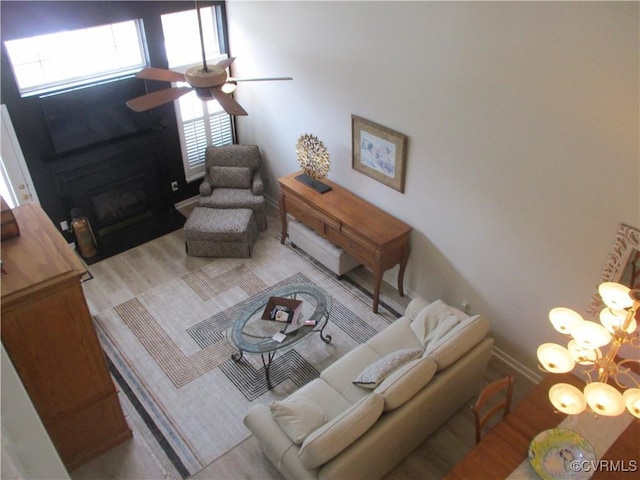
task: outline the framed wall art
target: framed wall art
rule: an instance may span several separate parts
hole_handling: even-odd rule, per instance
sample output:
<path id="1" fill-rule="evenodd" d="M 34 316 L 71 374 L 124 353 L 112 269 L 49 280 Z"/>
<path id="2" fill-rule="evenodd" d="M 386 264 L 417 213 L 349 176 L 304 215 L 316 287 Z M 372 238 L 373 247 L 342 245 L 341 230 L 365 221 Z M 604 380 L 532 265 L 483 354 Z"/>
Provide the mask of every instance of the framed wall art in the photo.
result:
<path id="1" fill-rule="evenodd" d="M 407 147 L 407 136 L 358 116 L 352 114 L 352 168 L 404 194 Z"/>

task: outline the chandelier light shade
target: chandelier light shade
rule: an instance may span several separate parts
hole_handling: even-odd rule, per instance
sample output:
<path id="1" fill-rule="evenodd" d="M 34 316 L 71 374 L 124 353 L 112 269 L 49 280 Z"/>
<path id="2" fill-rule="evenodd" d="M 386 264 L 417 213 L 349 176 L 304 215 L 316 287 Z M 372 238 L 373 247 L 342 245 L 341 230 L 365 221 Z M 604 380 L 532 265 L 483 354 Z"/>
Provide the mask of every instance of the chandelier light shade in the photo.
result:
<path id="1" fill-rule="evenodd" d="M 588 408 L 596 414 L 604 416 L 618 416 L 626 410 L 636 417 L 640 418 L 640 385 L 637 373 L 629 366 L 633 363 L 640 365 L 640 359 L 637 352 L 640 348 L 640 340 L 635 317 L 640 305 L 640 290 L 631 290 L 624 285 L 613 282 L 605 282 L 599 286 L 598 291 L 605 305 L 599 316 L 600 323 L 584 320 L 580 314 L 566 307 L 556 307 L 549 312 L 549 320 L 555 329 L 570 338 L 567 347 L 552 343 L 544 343 L 537 349 L 537 356 L 542 370 L 552 373 L 568 373 L 576 367 L 588 378 L 583 391 L 569 384 L 561 383 L 552 386 L 549 391 L 549 399 L 557 410 L 567 414 L 578 414 Z M 628 345 L 634 349 L 634 358 L 625 359 L 618 356 L 620 349 L 624 345 Z"/>
<path id="2" fill-rule="evenodd" d="M 606 416 L 616 416 L 621 414 L 625 409 L 625 405 L 622 394 L 615 388 L 607 383 L 599 382 L 593 382 L 586 385 L 584 389 L 584 395 L 586 402 L 593 412 Z"/>
<path id="3" fill-rule="evenodd" d="M 630 290 L 628 287 L 614 282 L 604 282 L 598 287 L 598 291 L 602 298 L 606 306 L 612 309 L 626 309 L 632 307 L 633 303 L 633 300 L 629 294 Z"/>
<path id="4" fill-rule="evenodd" d="M 575 362 L 584 365 L 588 365 L 593 363 L 601 357 L 601 353 L 600 349 L 593 350 L 585 347 L 581 345 L 575 340 L 571 340 L 568 344 L 567 348 Z"/>
<path id="5" fill-rule="evenodd" d="M 584 321 L 575 325 L 571 329 L 570 334 L 581 347 L 595 349 L 609 343 L 611 339 L 611 335 L 602 325 L 589 321 Z"/>
<path id="6" fill-rule="evenodd" d="M 331 189 L 331 187 L 319 181 L 328 174 L 330 166 L 330 156 L 323 142 L 317 137 L 311 134 L 303 134 L 298 139 L 296 146 L 297 159 L 300 166 L 304 173 L 296 177 L 296 179 L 306 184 L 321 193 L 325 193 Z"/>
<path id="7" fill-rule="evenodd" d="M 623 394 L 623 399 L 625 403 L 626 408 L 636 417 L 640 418 L 640 388 L 628 388 Z"/>
<path id="8" fill-rule="evenodd" d="M 609 308 L 605 308 L 600 313 L 600 321 L 605 328 L 611 333 L 615 333 L 616 328 L 620 329 L 624 323 L 626 315 L 626 310 L 613 310 Z M 627 333 L 631 334 L 637 329 L 637 323 L 634 317 L 625 330 Z"/>
<path id="9" fill-rule="evenodd" d="M 584 395 L 579 389 L 572 385 L 564 383 L 559 383 L 552 386 L 549 391 L 549 397 L 555 408 L 564 413 L 571 414 L 578 414 L 585 410 L 586 402 Z"/>
<path id="10" fill-rule="evenodd" d="M 538 357 L 546 371 L 554 373 L 566 373 L 571 371 L 575 365 L 575 361 L 568 349 L 557 344 L 551 343 L 544 343 L 538 349 Z"/>
<path id="11" fill-rule="evenodd" d="M 570 329 L 576 324 L 584 321 L 583 317 L 575 311 L 565 307 L 556 307 L 551 310 L 549 314 L 549 318 L 555 329 L 561 333 L 566 334 L 570 333 Z"/>

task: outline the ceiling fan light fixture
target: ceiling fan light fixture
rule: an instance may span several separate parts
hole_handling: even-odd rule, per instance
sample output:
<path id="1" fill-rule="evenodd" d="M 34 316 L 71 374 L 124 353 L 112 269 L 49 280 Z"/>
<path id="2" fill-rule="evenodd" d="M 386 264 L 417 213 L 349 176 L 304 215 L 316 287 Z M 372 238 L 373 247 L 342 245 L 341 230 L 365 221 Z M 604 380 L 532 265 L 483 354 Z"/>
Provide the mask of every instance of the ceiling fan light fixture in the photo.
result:
<path id="1" fill-rule="evenodd" d="M 215 98 L 212 94 L 210 88 L 193 88 L 196 93 L 197 97 L 201 100 L 206 101 L 210 101 L 215 99 Z"/>
<path id="2" fill-rule="evenodd" d="M 210 88 L 222 85 L 227 81 L 227 74 L 226 70 L 215 65 L 207 65 L 207 70 L 199 66 L 192 67 L 186 70 L 185 74 L 185 78 L 188 84 L 195 88 Z"/>
<path id="3" fill-rule="evenodd" d="M 235 81 L 227 81 L 226 83 L 221 86 L 221 90 L 226 94 L 230 94 L 234 92 L 236 90 L 237 86 L 237 82 Z"/>

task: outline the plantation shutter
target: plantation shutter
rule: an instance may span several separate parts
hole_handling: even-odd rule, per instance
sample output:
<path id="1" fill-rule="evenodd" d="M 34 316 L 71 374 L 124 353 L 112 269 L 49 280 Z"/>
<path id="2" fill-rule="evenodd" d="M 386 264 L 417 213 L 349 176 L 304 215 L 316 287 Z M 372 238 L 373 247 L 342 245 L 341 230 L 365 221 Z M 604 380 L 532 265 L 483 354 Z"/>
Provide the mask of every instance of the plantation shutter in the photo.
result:
<path id="1" fill-rule="evenodd" d="M 231 118 L 225 111 L 217 111 L 209 115 L 207 105 L 203 102 L 204 117 L 191 120 L 181 121 L 179 110 L 177 113 L 185 174 L 185 179 L 189 182 L 202 177 L 204 173 L 204 166 L 205 150 L 208 145 L 220 146 L 233 143 L 233 132 Z"/>

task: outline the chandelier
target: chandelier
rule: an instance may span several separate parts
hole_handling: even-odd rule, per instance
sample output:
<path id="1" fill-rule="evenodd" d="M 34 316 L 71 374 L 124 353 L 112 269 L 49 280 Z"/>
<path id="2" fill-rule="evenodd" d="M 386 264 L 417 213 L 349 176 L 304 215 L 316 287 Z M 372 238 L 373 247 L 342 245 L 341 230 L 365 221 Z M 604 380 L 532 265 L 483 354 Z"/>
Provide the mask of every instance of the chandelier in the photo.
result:
<path id="1" fill-rule="evenodd" d="M 556 409 L 566 414 L 579 414 L 588 406 L 592 412 L 605 416 L 616 416 L 622 414 L 626 409 L 634 416 L 640 418 L 640 384 L 637 376 L 629 365 L 634 362 L 640 365 L 638 354 L 640 342 L 635 316 L 640 304 L 640 289 L 632 290 L 625 286 L 614 282 L 604 282 L 597 289 L 605 305 L 599 315 L 600 323 L 584 320 L 580 314 L 568 308 L 558 307 L 550 310 L 549 319 L 556 330 L 570 338 L 567 347 L 552 343 L 544 343 L 537 349 L 537 356 L 543 370 L 551 373 L 568 373 L 577 366 L 587 379 L 583 391 L 568 383 L 557 383 L 549 389 L 549 399 Z M 625 344 L 633 348 L 634 358 L 626 359 L 619 357 L 618 353 Z"/>

